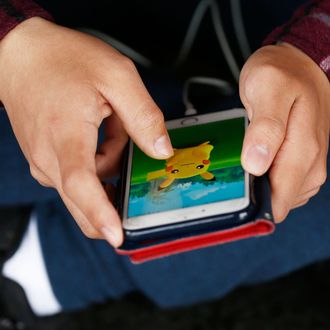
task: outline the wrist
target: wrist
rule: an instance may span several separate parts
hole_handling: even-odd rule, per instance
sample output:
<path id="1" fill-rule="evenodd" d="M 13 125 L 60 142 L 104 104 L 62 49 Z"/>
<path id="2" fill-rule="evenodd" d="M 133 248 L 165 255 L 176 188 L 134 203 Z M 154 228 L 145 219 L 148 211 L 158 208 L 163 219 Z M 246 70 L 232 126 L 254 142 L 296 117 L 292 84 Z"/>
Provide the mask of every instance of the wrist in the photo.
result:
<path id="1" fill-rule="evenodd" d="M 53 20 L 50 14 L 32 0 L 19 0 L 17 1 L 9 1 L 1 2 L 0 7 L 0 40 L 4 38 L 8 33 L 18 25 L 28 19 L 34 17 L 42 17 L 48 20 Z"/>
<path id="2" fill-rule="evenodd" d="M 287 42 L 279 42 L 277 46 L 282 47 L 288 50 L 288 56 L 292 56 L 292 64 L 294 67 L 295 63 L 298 63 L 297 70 L 299 70 L 302 75 L 302 80 L 307 76 L 311 77 L 310 81 L 315 81 L 314 79 L 323 83 L 328 84 L 328 78 L 325 71 L 320 66 L 316 61 L 305 52 L 299 48 L 292 44 Z"/>
<path id="3" fill-rule="evenodd" d="M 5 96 L 11 85 L 11 79 L 15 77 L 15 75 L 19 69 L 19 64 L 23 61 L 29 62 L 29 47 L 31 50 L 31 42 L 40 31 L 43 31 L 49 25 L 54 24 L 40 17 L 32 17 L 22 22 L 13 28 L 0 42 L 0 101 L 5 102 Z M 23 54 L 25 56 L 19 56 Z"/>
<path id="4" fill-rule="evenodd" d="M 0 56 L 7 44 L 12 44 L 16 42 L 21 40 L 22 37 L 25 38 L 30 36 L 30 33 L 44 27 L 44 24 L 51 24 L 51 23 L 44 19 L 40 17 L 31 17 L 18 24 L 11 30 L 6 34 L 2 40 L 0 40 Z"/>
<path id="5" fill-rule="evenodd" d="M 286 42 L 296 47 L 309 56 L 327 76 L 330 80 L 330 26 L 326 19 L 330 13 L 330 1 L 310 1 L 298 8 L 290 20 L 283 25 L 278 27 L 268 35 L 262 45 L 268 45 L 275 44 L 278 42 Z"/>
<path id="6" fill-rule="evenodd" d="M 284 79 L 290 79 L 291 82 L 296 82 L 300 85 L 308 86 L 312 91 L 319 83 L 328 85 L 328 79 L 325 73 L 315 61 L 307 54 L 297 47 L 287 42 L 278 42 L 274 45 L 266 45 L 259 49 L 256 53 L 260 53 L 261 56 L 257 56 L 258 62 L 253 61 L 254 65 L 259 65 L 263 63 L 276 69 L 279 73 L 283 74 Z"/>

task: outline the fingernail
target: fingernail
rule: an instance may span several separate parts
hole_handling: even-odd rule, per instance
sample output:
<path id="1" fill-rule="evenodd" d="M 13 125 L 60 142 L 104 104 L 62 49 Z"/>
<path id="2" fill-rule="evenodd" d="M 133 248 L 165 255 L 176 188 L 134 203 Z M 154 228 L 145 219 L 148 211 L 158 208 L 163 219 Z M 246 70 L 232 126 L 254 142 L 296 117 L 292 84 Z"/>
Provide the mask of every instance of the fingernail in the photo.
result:
<path id="1" fill-rule="evenodd" d="M 290 208 L 285 206 L 281 207 L 283 208 L 277 208 L 277 209 L 273 211 L 274 219 L 275 223 L 278 224 L 283 222 L 286 218 L 290 210 Z"/>
<path id="2" fill-rule="evenodd" d="M 245 158 L 245 162 L 247 166 L 247 170 L 252 174 L 258 175 L 262 175 L 267 169 L 269 161 L 269 152 L 267 146 L 261 145 L 257 145 L 250 147 L 247 152 Z"/>
<path id="3" fill-rule="evenodd" d="M 155 151 L 158 156 L 161 157 L 168 157 L 172 156 L 173 152 L 173 151 L 170 139 L 169 139 L 168 135 L 163 135 L 155 141 L 154 146 Z"/>
<path id="4" fill-rule="evenodd" d="M 120 243 L 117 237 L 113 232 L 113 231 L 106 227 L 104 227 L 100 230 L 104 237 L 108 242 L 108 243 L 114 247 L 118 247 L 120 244 Z"/>

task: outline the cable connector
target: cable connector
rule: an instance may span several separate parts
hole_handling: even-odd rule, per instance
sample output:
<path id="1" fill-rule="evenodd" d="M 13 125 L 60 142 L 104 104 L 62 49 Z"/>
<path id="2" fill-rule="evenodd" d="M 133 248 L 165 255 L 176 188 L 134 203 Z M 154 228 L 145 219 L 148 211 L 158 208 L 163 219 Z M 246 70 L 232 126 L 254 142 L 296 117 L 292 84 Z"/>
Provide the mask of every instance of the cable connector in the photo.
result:
<path id="1" fill-rule="evenodd" d="M 197 115 L 197 111 L 191 103 L 190 103 L 188 107 L 186 109 L 184 115 L 186 116 Z"/>

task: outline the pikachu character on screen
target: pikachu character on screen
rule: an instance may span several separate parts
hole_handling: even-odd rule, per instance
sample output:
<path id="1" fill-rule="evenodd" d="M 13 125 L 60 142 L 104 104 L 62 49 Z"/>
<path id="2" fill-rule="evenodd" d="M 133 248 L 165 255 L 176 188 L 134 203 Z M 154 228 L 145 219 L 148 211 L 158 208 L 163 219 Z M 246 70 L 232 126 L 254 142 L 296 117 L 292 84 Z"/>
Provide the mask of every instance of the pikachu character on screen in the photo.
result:
<path id="1" fill-rule="evenodd" d="M 211 151 L 214 147 L 208 141 L 194 147 L 185 148 L 181 149 L 174 149 L 174 155 L 170 158 L 166 160 L 166 165 L 165 169 L 160 170 L 147 173 L 147 181 L 154 180 L 165 176 L 166 178 L 159 186 L 159 190 L 163 189 L 169 186 L 177 179 L 193 177 L 199 175 L 206 180 L 214 180 L 215 178 L 213 174 L 207 171 L 211 163 L 209 159 Z"/>

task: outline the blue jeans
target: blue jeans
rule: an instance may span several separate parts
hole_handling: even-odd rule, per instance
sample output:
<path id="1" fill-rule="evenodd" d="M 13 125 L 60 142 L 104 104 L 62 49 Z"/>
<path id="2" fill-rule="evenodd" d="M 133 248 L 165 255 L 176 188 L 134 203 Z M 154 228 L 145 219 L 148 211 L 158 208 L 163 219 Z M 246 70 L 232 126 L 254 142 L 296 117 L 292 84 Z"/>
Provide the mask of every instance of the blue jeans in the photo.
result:
<path id="1" fill-rule="evenodd" d="M 292 212 L 284 223 L 277 226 L 276 231 L 272 236 L 250 239 L 172 256 L 138 265 L 134 265 L 124 256 L 120 256 L 104 241 L 91 240 L 84 237 L 54 190 L 41 187 L 30 177 L 27 164 L 22 155 L 12 132 L 5 112 L 0 111 L 0 205 L 14 205 L 33 204 L 37 213 L 39 234 L 47 269 L 55 295 L 65 311 L 86 307 L 92 303 L 105 301 L 110 298 L 117 298 L 133 291 L 140 291 L 160 306 L 167 307 L 180 306 L 222 297 L 235 288 L 244 285 L 264 282 L 286 274 L 307 265 L 330 257 L 330 227 L 329 223 L 330 205 L 330 183 L 326 183 L 318 195 L 311 200 L 307 205 Z M 175 110 L 167 114 L 167 117 L 181 116 L 183 112 L 179 97 L 180 89 L 174 83 L 166 81 L 156 85 L 150 79 L 148 87 L 161 108 Z M 216 109 L 226 108 L 231 104 L 240 104 L 236 97 L 219 103 Z"/>
<path id="2" fill-rule="evenodd" d="M 330 196 L 330 188 L 327 184 L 320 193 L 306 206 L 292 212 L 283 224 L 277 226 L 276 232 L 272 236 L 245 240 L 177 255 L 135 266 L 125 257 L 117 255 L 107 244 L 101 241 L 92 241 L 83 237 L 72 220 L 59 201 L 44 203 L 38 206 L 39 230 L 50 278 L 56 297 L 65 309 L 69 310 L 83 307 L 94 302 L 101 302 L 109 298 L 116 298 L 133 291 L 140 291 L 162 307 L 181 306 L 222 297 L 239 286 L 264 282 L 287 274 L 309 264 L 329 258 L 330 252 L 329 200 Z"/>

